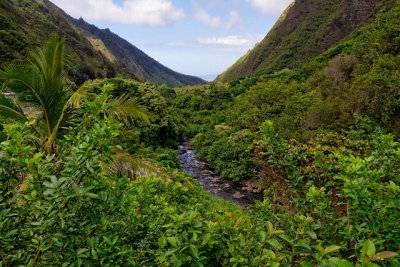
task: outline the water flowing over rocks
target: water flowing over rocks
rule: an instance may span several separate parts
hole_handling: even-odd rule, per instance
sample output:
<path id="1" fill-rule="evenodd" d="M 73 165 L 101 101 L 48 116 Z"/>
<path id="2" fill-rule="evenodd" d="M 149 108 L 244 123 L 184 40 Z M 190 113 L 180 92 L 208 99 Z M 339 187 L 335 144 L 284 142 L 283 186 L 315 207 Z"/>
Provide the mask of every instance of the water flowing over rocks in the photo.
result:
<path id="1" fill-rule="evenodd" d="M 187 140 L 178 147 L 178 158 L 182 169 L 192 176 L 205 190 L 211 194 L 237 203 L 244 207 L 246 207 L 255 202 L 255 200 L 263 200 L 262 189 L 258 187 L 249 186 L 249 184 L 239 184 L 221 177 L 214 171 L 209 168 L 207 163 L 197 159 L 195 148 L 190 144 L 192 140 Z"/>

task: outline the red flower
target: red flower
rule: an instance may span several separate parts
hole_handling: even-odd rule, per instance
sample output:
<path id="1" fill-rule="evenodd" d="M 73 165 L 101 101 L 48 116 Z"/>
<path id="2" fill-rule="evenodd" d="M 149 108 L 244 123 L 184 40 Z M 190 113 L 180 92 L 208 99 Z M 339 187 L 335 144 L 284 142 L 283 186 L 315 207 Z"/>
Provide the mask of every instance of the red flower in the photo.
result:
<path id="1" fill-rule="evenodd" d="M 259 148 L 255 148 L 254 151 L 257 155 L 258 154 L 260 153 L 260 149 Z"/>

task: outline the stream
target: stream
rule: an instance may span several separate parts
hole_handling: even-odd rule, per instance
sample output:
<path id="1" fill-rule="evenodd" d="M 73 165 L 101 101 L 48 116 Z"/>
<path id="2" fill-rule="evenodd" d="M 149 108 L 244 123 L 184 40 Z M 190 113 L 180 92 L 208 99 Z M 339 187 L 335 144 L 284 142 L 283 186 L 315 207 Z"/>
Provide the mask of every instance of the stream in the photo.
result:
<path id="1" fill-rule="evenodd" d="M 264 196 L 260 193 L 255 193 L 242 189 L 243 186 L 230 180 L 225 179 L 219 176 L 215 171 L 211 170 L 206 162 L 197 159 L 195 148 L 190 144 L 192 140 L 191 138 L 178 146 L 179 153 L 178 158 L 182 169 L 187 173 L 193 176 L 196 181 L 208 192 L 213 195 L 218 196 L 224 199 L 232 201 L 237 203 L 243 207 L 247 207 L 255 202 L 255 200 L 262 200 Z"/>

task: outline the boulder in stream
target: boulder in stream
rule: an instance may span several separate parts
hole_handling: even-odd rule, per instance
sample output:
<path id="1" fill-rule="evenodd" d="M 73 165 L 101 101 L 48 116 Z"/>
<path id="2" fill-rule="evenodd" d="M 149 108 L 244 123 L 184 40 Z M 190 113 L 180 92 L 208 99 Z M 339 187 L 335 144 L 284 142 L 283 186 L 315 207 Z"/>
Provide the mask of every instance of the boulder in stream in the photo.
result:
<path id="1" fill-rule="evenodd" d="M 243 198 L 245 196 L 243 195 L 239 192 L 235 192 L 237 193 L 233 194 L 233 197 L 237 199 Z"/>
<path id="2" fill-rule="evenodd" d="M 216 178 L 212 180 L 212 184 L 213 183 L 217 184 L 222 183 L 221 179 L 217 178 Z"/>

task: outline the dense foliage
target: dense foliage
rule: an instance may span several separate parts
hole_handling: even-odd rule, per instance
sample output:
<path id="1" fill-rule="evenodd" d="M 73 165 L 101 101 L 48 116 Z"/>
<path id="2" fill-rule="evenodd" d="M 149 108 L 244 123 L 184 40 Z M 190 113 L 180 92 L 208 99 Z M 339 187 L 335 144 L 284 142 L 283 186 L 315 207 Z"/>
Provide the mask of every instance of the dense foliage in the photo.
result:
<path id="1" fill-rule="evenodd" d="M 372 22 L 362 27 L 349 37 L 323 54 L 294 71 L 286 70 L 272 74 L 240 78 L 228 84 L 215 83 L 202 87 L 177 88 L 174 106 L 190 126 L 198 133 L 194 140 L 199 156 L 205 159 L 225 177 L 245 183 L 250 179 L 265 187 L 266 201 L 257 205 L 269 215 L 263 215 L 283 229 L 294 231 L 298 214 L 308 214 L 309 222 L 303 232 L 306 237 L 297 244 L 301 256 L 310 253 L 303 241 L 311 238 L 311 243 L 318 239 L 321 246 L 336 245 L 341 246 L 341 255 L 349 259 L 368 240 L 372 240 L 378 250 L 399 251 L 399 211 L 398 207 L 400 166 L 398 138 L 398 99 L 400 67 L 399 63 L 400 9 L 398 1 L 393 8 L 383 9 Z M 295 248 L 297 243 L 292 240 L 290 244 Z M 262 213 L 258 208 L 255 214 Z"/>
<path id="2" fill-rule="evenodd" d="M 398 4 L 388 11 L 384 10 L 379 13 L 374 21 L 358 30 L 350 37 L 295 71 L 284 71 L 273 74 L 241 78 L 228 84 L 215 83 L 203 87 L 195 86 L 176 89 L 177 95 L 174 101 L 174 106 L 194 131 L 200 133 L 195 140 L 200 156 L 207 159 L 219 170 L 229 170 L 228 160 L 224 159 L 224 153 L 234 153 L 228 157 L 238 161 L 234 168 L 250 170 L 255 167 L 246 145 L 251 145 L 251 139 L 260 139 L 258 127 L 267 119 L 272 121 L 277 132 L 284 138 L 293 138 L 303 141 L 307 141 L 321 134 L 332 132 L 338 134 L 346 133 L 356 124 L 360 117 L 366 117 L 384 129 L 398 134 L 398 99 L 400 67 L 399 63 L 400 9 Z M 249 178 L 249 173 L 242 177 L 240 173 L 228 173 L 225 177 L 240 180 Z M 231 152 L 219 148 L 231 142 Z M 225 151 L 214 156 L 212 151 Z M 201 103 L 196 107 L 195 102 Z"/>
<path id="3" fill-rule="evenodd" d="M 110 163 L 115 155 L 115 140 L 121 133 L 121 124 L 111 117 L 104 116 L 107 108 L 107 94 L 102 94 L 92 101 L 85 101 L 77 119 L 72 122 L 67 134 L 58 140 L 60 154 L 46 156 L 28 143 L 30 133 L 29 124 L 11 124 L 3 126 L 7 138 L 0 146 L 1 193 L 0 237 L 2 265 L 92 265 L 122 265 L 145 266 L 149 265 L 178 266 L 190 264 L 197 266 L 229 266 L 236 265 L 269 266 L 288 266 L 298 261 L 307 267 L 308 262 L 319 263 L 324 266 L 329 263 L 333 266 L 353 266 L 350 262 L 330 256 L 341 248 L 334 245 L 323 247 L 323 242 L 312 239 L 315 235 L 311 217 L 299 216 L 293 219 L 286 218 L 278 223 L 291 225 L 286 232 L 274 228 L 269 219 L 275 220 L 266 201 L 257 204 L 255 211 L 247 212 L 235 205 L 210 196 L 186 174 L 170 169 L 168 179 L 154 178 L 140 178 L 132 181 L 123 176 L 105 172 L 103 166 Z M 373 261 L 379 261 L 394 254 L 390 252 L 376 253 L 374 243 L 368 240 L 363 246 L 366 256 L 359 256 L 365 267 Z M 393 184 L 391 190 L 399 191 Z"/>
<path id="4" fill-rule="evenodd" d="M 173 89 L 134 80 L 112 79 L 87 82 L 80 89 L 62 78 L 63 40 L 54 37 L 42 54 L 38 53 L 29 64 L 6 65 L 1 71 L 2 89 L 17 93 L 12 99 L 0 94 L 0 266 L 28 265 L 49 266 L 320 266 L 352 267 L 399 266 L 400 243 L 400 144 L 398 140 L 400 71 L 400 2 L 392 8 L 379 12 L 374 20 L 328 51 L 294 71 L 287 70 L 272 74 L 240 78 L 228 84 L 214 83 L 202 86 L 189 86 Z M 199 157 L 206 159 L 221 175 L 238 183 L 257 182 L 264 190 L 265 198 L 245 210 L 233 203 L 216 198 L 205 192 L 195 180 L 181 170 L 174 149 L 183 137 L 193 137 Z M 23 108 L 31 103 L 34 112 L 25 116 Z M 55 119 L 45 115 L 54 108 L 57 112 L 51 112 Z M 25 75 L 28 68 L 35 75 Z M 43 134 L 43 129 L 50 129 L 50 134 Z M 37 65 L 53 67 L 33 68 Z M 15 81 L 24 81 L 25 87 Z"/>

